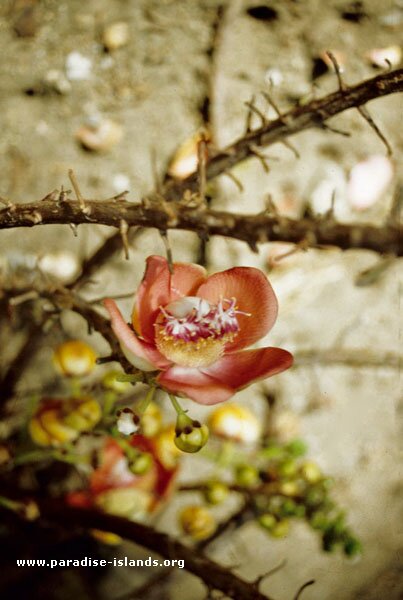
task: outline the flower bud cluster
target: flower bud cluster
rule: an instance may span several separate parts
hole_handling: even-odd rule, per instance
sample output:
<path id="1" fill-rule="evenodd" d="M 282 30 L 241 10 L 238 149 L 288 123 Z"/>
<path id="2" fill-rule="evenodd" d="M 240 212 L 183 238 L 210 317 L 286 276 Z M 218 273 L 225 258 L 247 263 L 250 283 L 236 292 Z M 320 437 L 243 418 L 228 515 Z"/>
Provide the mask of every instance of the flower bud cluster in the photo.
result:
<path id="1" fill-rule="evenodd" d="M 100 421 L 102 414 L 99 403 L 94 398 L 87 396 L 79 398 L 47 398 L 42 400 L 35 413 L 30 420 L 28 427 L 31 438 L 37 444 L 41 446 L 51 446 L 56 447 L 68 442 L 72 442 L 79 437 L 80 433 L 87 432 L 93 429 L 96 424 Z"/>

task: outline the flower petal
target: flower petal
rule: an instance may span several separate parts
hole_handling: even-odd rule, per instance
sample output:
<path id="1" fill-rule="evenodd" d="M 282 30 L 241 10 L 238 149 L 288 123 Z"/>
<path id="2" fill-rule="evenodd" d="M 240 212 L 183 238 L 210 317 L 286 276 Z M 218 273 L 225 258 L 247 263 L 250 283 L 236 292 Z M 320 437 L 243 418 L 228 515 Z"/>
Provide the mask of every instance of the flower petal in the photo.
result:
<path id="1" fill-rule="evenodd" d="M 264 273 L 254 267 L 236 267 L 210 276 L 205 283 L 201 285 L 196 294 L 212 303 L 216 303 L 222 298 L 229 299 L 236 298 L 238 309 L 250 314 L 250 316 L 236 315 L 241 329 L 234 340 L 226 345 L 226 352 L 241 349 L 251 345 L 264 336 L 271 328 L 276 320 L 278 307 L 277 300 L 273 290 Z"/>
<path id="2" fill-rule="evenodd" d="M 160 385 L 169 391 L 179 394 L 183 394 L 200 404 L 211 405 L 219 403 L 228 399 L 238 391 L 257 380 L 267 378 L 283 371 L 292 365 L 293 357 L 288 351 L 278 348 L 271 347 L 234 353 L 224 356 L 213 365 L 204 369 L 188 368 L 174 365 L 166 371 L 159 374 L 157 380 Z"/>
<path id="3" fill-rule="evenodd" d="M 137 336 L 127 324 L 123 318 L 115 302 L 111 299 L 104 300 L 104 305 L 110 315 L 112 328 L 116 336 L 127 359 L 138 368 L 145 371 L 151 371 L 160 368 L 165 368 L 172 364 L 153 346 L 139 339 Z"/>
<path id="4" fill-rule="evenodd" d="M 174 263 L 173 266 L 173 273 L 171 277 L 171 296 L 170 301 L 186 296 L 193 296 L 198 288 L 206 281 L 206 270 L 201 266 L 196 264 Z"/>
<path id="5" fill-rule="evenodd" d="M 202 370 L 204 373 L 217 380 L 222 384 L 233 388 L 234 392 L 247 386 L 257 380 L 267 378 L 283 371 L 292 366 L 293 360 L 293 356 L 287 351 L 280 348 L 270 347 L 258 349 L 242 351 L 225 355 L 212 365 Z"/>
<path id="6" fill-rule="evenodd" d="M 139 333 L 147 341 L 153 343 L 155 334 L 154 325 L 161 306 L 165 306 L 170 302 L 184 296 L 193 295 L 196 290 L 206 279 L 206 273 L 204 268 L 196 264 L 174 263 L 172 276 L 169 270 L 168 262 L 165 258 L 158 256 L 152 256 L 147 259 L 146 271 L 138 291 L 136 303 L 133 310 L 132 319 L 134 326 L 139 329 Z"/>
<path id="7" fill-rule="evenodd" d="M 159 374 L 157 378 L 158 383 L 167 390 L 178 395 L 184 395 L 197 402 L 204 405 L 211 405 L 223 402 L 229 398 L 234 394 L 234 390 L 229 386 L 206 374 L 195 368 L 188 368 L 174 365 L 166 371 Z"/>
<path id="8" fill-rule="evenodd" d="M 170 275 L 167 262 L 165 258 L 158 256 L 152 256 L 147 259 L 146 270 L 142 281 L 138 289 L 136 301 L 133 311 L 132 320 L 136 327 L 140 327 L 139 334 L 148 342 L 153 342 L 155 333 L 154 328 L 154 324 L 159 312 L 160 306 L 164 306 L 170 302 Z"/>

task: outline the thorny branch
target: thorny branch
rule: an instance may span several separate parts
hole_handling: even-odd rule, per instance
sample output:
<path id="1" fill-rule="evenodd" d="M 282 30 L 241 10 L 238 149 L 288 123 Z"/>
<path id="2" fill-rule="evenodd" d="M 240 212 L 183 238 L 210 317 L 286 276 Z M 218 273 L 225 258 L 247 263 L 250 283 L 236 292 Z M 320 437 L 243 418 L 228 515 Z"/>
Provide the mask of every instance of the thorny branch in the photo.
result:
<path id="1" fill-rule="evenodd" d="M 202 236 L 221 235 L 244 240 L 255 250 L 257 242 L 274 241 L 285 241 L 297 243 L 307 239 L 310 245 L 334 245 L 344 249 L 352 247 L 371 249 L 380 252 L 389 252 L 400 256 L 402 252 L 400 244 L 401 227 L 392 222 L 382 229 L 371 226 L 337 224 L 333 219 L 305 218 L 299 221 L 268 214 L 250 215 L 236 215 L 209 210 L 199 204 L 193 208 L 177 202 L 165 202 L 175 200 L 182 201 L 186 195 L 197 190 L 199 178 L 197 172 L 182 181 L 167 181 L 161 192 L 164 199 L 147 198 L 140 204 L 133 204 L 121 199 L 114 199 L 106 201 L 85 201 L 85 211 L 80 201 L 71 201 L 65 193 L 56 200 L 53 194 L 48 195 L 43 201 L 21 205 L 6 203 L 6 207 L 0 211 L 0 228 L 27 227 L 41 224 L 68 223 L 98 223 L 120 228 L 123 221 L 129 226 L 154 227 L 164 231 L 168 228 L 184 229 L 194 231 Z M 311 127 L 321 127 L 331 117 L 347 109 L 359 107 L 372 99 L 403 90 L 403 68 L 377 76 L 353 87 L 345 86 L 337 92 L 303 106 L 298 106 L 280 117 L 256 130 L 248 132 L 231 146 L 211 158 L 206 167 L 207 181 L 226 172 L 234 165 L 256 154 L 256 148 L 283 141 L 294 134 Z M 101 262 L 115 250 L 121 234 L 117 233 L 105 243 L 106 247 L 97 252 Z M 89 267 L 91 272 L 98 262 L 97 257 Z"/>
<path id="2" fill-rule="evenodd" d="M 123 518 L 91 510 L 69 507 L 63 502 L 45 499 L 39 500 L 37 502 L 42 518 L 64 529 L 69 528 L 99 529 L 103 531 L 109 531 L 135 543 L 145 547 L 167 559 L 180 559 L 184 560 L 185 569 L 200 578 L 210 587 L 221 591 L 228 596 L 240 600 L 271 600 L 268 596 L 259 592 L 253 584 L 246 581 L 234 574 L 227 568 L 200 554 L 198 550 L 185 545 L 166 534 L 157 531 L 153 528 L 137 522 L 133 522 Z"/>
<path id="3" fill-rule="evenodd" d="M 333 116 L 351 108 L 358 108 L 373 99 L 403 91 L 403 68 L 379 75 L 352 87 L 344 86 L 344 89 L 328 95 L 321 99 L 312 101 L 305 105 L 299 106 L 285 113 L 277 119 L 267 123 L 258 129 L 251 131 L 221 152 L 212 157 L 208 164 L 206 174 L 208 181 L 221 174 L 240 162 L 254 155 L 253 147 L 266 147 L 285 140 L 292 135 L 313 127 L 323 128 L 324 123 Z M 182 197 L 185 190 L 197 191 L 197 174 L 193 174 L 182 182 L 173 182 L 165 189 L 164 196 L 169 199 L 178 199 Z"/>
<path id="4" fill-rule="evenodd" d="M 365 248 L 381 253 L 388 253 L 402 256 L 403 250 L 400 242 L 403 228 L 397 224 L 390 223 L 381 228 L 367 224 L 344 224 L 335 222 L 332 217 L 305 217 L 299 220 L 289 218 L 266 212 L 255 214 L 230 214 L 226 212 L 209 209 L 204 206 L 191 206 L 178 202 L 164 203 L 150 200 L 140 203 L 87 200 L 86 206 L 91 216 L 83 212 L 78 202 L 71 200 L 59 204 L 46 199 L 38 203 L 15 205 L 12 210 L 4 209 L 0 211 L 0 228 L 29 227 L 37 224 L 86 223 L 97 223 L 119 228 L 121 221 L 125 220 L 128 226 L 154 227 L 164 231 L 171 228 L 193 231 L 200 235 L 220 235 L 244 241 L 256 252 L 258 243 L 273 241 L 291 242 L 297 244 L 306 240 L 308 246 L 315 247 L 325 245 L 337 246 L 342 249 Z M 33 215 L 38 216 L 34 223 Z"/>

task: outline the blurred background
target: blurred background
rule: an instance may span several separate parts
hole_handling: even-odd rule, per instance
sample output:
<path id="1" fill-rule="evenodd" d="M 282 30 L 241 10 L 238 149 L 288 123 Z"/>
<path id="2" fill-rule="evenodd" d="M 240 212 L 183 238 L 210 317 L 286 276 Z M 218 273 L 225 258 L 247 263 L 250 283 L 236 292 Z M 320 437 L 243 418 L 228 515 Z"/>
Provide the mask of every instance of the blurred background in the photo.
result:
<path id="1" fill-rule="evenodd" d="M 203 127 L 209 131 L 214 146 L 223 148 L 245 132 L 246 104 L 254 94 L 256 105 L 272 119 L 277 115 L 258 94 L 269 91 L 282 111 L 337 89 L 337 81 L 324 51 L 331 50 L 340 64 L 346 83 L 355 84 L 388 68 L 401 66 L 403 7 L 401 0 L 256 2 L 236 0 L 224 4 L 213 0 L 86 0 L 3 0 L 0 7 L 0 173 L 0 196 L 18 204 L 38 200 L 56 188 L 71 186 L 66 172 L 73 168 L 85 198 L 102 200 L 129 189 L 128 200 L 136 201 L 155 188 L 155 170 L 162 179 L 178 149 Z M 318 582 L 304 594 L 311 600 L 398 599 L 403 592 L 401 552 L 402 546 L 401 409 L 399 291 L 402 264 L 395 258 L 368 276 L 364 274 L 381 259 L 371 251 L 327 249 L 298 252 L 274 264 L 273 257 L 290 249 L 288 245 L 261 244 L 256 255 L 243 242 L 213 237 L 207 244 L 202 256 L 210 273 L 237 265 L 256 266 L 267 272 L 280 302 L 279 319 L 265 343 L 293 351 L 296 361 L 293 370 L 240 392 L 235 400 L 263 416 L 268 396 L 275 398 L 270 415 L 282 438 L 303 437 L 318 464 L 335 478 L 335 493 L 365 549 L 359 562 L 321 552 L 317 538 L 301 523 L 285 539 L 273 541 L 252 522 L 214 547 L 214 559 L 239 566 L 237 572 L 251 580 L 286 559 L 286 565 L 262 586 L 273 598 L 289 599 L 307 578 Z M 403 184 L 401 169 L 403 138 L 400 124 L 403 107 L 401 94 L 374 100 L 368 108 L 393 149 L 392 157 L 355 109 L 333 118 L 333 127 L 351 133 L 349 138 L 324 130 L 309 130 L 290 139 L 298 154 L 279 143 L 268 150 L 270 173 L 255 158 L 239 165 L 233 171 L 245 189 L 242 193 L 230 178 L 221 177 L 210 187 L 211 207 L 232 212 L 255 213 L 263 210 L 269 193 L 279 213 L 298 219 L 308 208 L 320 215 L 330 209 L 333 194 L 336 220 L 382 224 Z M 77 238 L 65 225 L 0 232 L 0 265 L 3 273 L 32 272 L 37 268 L 67 284 L 79 273 L 81 264 L 113 231 L 103 226 L 79 225 Z M 146 230 L 135 241 L 128 261 L 118 252 L 82 290 L 87 299 L 134 292 L 143 274 L 145 257 L 166 252 L 157 230 Z M 66 572 L 49 575 L 52 596 L 40 590 L 34 598 L 121 598 L 133 587 L 131 570 L 111 569 L 103 574 L 95 596 Z M 51 378 L 49 361 L 54 340 L 41 344 L 18 387 L 19 397 Z M 171 579 L 160 598 L 202 599 L 206 592 L 198 580 L 182 572 Z M 196 262 L 201 258 L 199 238 L 190 232 L 169 233 L 174 259 Z M 82 318 L 66 311 L 62 324 L 66 334 L 87 339 L 103 355 L 108 345 L 96 332 L 88 338 Z M 3 321 L 1 345 L 4 365 L 14 354 L 20 338 Z M 189 457 L 182 474 L 184 481 L 197 480 L 204 467 L 198 457 Z M 177 534 L 175 514 L 180 500 L 174 501 L 158 522 L 163 529 Z M 192 415 L 205 419 L 209 409 L 192 405 Z M 123 313 L 130 315 L 132 299 L 119 301 Z"/>

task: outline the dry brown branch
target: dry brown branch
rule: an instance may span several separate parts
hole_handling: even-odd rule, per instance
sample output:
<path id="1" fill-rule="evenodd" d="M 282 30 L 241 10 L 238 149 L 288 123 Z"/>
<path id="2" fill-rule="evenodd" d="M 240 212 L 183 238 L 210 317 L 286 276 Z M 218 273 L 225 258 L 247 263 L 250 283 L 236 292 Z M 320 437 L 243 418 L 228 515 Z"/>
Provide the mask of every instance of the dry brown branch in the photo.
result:
<path id="1" fill-rule="evenodd" d="M 0 381 L 1 394 L 0 411 L 0 415 L 3 413 L 7 402 L 13 395 L 17 384 L 29 363 L 36 349 L 38 342 L 43 330 L 43 322 L 39 323 L 33 323 L 27 328 L 25 341 L 20 348 L 15 357 L 8 366 Z"/>
<path id="2" fill-rule="evenodd" d="M 400 242 L 402 234 L 402 226 L 398 224 L 388 223 L 383 227 L 363 224 L 347 224 L 337 223 L 332 219 L 307 217 L 297 220 L 265 213 L 250 215 L 231 214 L 198 206 L 194 207 L 177 202 L 168 203 L 156 202 L 140 203 L 87 200 L 86 205 L 91 211 L 91 222 L 119 228 L 122 218 L 131 226 L 154 227 L 164 231 L 171 228 L 193 231 L 200 235 L 220 235 L 244 241 L 252 248 L 256 249 L 256 244 L 271 241 L 280 241 L 298 244 L 306 240 L 308 246 L 315 247 L 329 245 L 338 247 L 342 249 L 361 248 L 402 256 L 403 250 Z M 88 223 L 87 217 L 77 201 L 71 200 L 58 204 L 48 200 L 37 203 L 15 205 L 13 212 L 6 209 L 0 210 L 0 228 L 31 227 L 35 225 L 32 218 L 33 214 L 40 212 L 41 224 Z"/>
<path id="3" fill-rule="evenodd" d="M 195 546 L 198 550 L 204 551 L 219 538 L 238 524 L 241 523 L 247 519 L 247 514 L 250 509 L 250 499 L 245 499 L 240 508 L 219 524 L 216 530 L 207 538 L 197 543 Z M 146 582 L 142 586 L 119 598 L 118 600 L 133 600 L 136 598 L 144 598 L 149 591 L 164 581 L 166 581 L 175 570 L 175 567 L 167 567 Z"/>
<path id="4" fill-rule="evenodd" d="M 221 591 L 230 597 L 240 600 L 271 600 L 268 596 L 259 592 L 254 585 L 240 578 L 229 570 L 208 558 L 201 555 L 199 550 L 185 545 L 166 534 L 157 531 L 151 527 L 119 517 L 91 510 L 69 507 L 65 503 L 54 500 L 37 500 L 42 519 L 52 523 L 63 529 L 77 528 L 86 530 L 95 529 L 112 532 L 128 540 L 147 548 L 165 558 L 184 560 L 185 569 L 200 578 L 210 587 Z"/>
<path id="5" fill-rule="evenodd" d="M 357 108 L 376 98 L 403 91 L 403 69 L 385 73 L 354 86 L 350 87 L 344 84 L 343 89 L 328 95 L 321 99 L 316 99 L 305 105 L 299 106 L 285 113 L 279 118 L 258 129 L 248 132 L 229 147 L 212 157 L 207 166 L 206 176 L 209 180 L 223 173 L 235 165 L 253 155 L 251 147 L 265 147 L 285 140 L 292 135 L 313 127 L 323 128 L 323 124 L 332 117 L 351 108 Z M 198 179 L 196 172 L 181 182 L 169 182 L 164 191 L 164 196 L 172 200 L 181 198 L 185 190 L 196 191 Z"/>
<path id="6" fill-rule="evenodd" d="M 87 282 L 88 282 L 98 269 L 104 264 L 117 252 L 121 250 L 122 246 L 122 238 L 119 231 L 106 239 L 101 245 L 89 258 L 85 260 L 82 266 L 80 275 L 71 283 L 69 285 L 70 288 L 78 288 L 83 286 Z M 127 235 L 129 243 L 133 243 L 141 233 L 141 230 L 133 228 L 129 230 Z"/>

